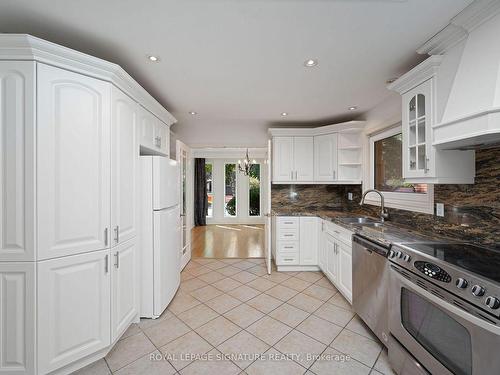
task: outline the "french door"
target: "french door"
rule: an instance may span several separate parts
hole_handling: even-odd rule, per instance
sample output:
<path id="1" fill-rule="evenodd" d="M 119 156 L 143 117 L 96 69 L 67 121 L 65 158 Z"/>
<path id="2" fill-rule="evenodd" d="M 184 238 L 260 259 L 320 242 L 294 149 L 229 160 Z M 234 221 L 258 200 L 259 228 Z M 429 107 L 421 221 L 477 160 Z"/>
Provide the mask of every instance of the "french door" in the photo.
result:
<path id="1" fill-rule="evenodd" d="M 181 270 L 188 263 L 191 258 L 191 233 L 192 201 L 191 197 L 193 188 L 191 174 L 191 160 L 189 147 L 177 139 L 176 148 L 176 154 L 180 169 L 180 197 L 179 201 L 180 207 L 181 243 Z"/>

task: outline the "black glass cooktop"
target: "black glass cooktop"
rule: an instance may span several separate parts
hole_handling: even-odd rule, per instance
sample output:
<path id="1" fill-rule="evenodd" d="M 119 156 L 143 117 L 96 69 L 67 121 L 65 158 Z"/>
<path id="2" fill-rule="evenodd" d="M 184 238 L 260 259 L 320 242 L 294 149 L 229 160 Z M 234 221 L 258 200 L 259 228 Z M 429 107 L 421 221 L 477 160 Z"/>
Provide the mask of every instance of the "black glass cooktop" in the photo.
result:
<path id="1" fill-rule="evenodd" d="M 466 243 L 406 243 L 405 246 L 454 265 L 496 282 L 500 283 L 500 251 L 490 249 L 481 247 Z"/>

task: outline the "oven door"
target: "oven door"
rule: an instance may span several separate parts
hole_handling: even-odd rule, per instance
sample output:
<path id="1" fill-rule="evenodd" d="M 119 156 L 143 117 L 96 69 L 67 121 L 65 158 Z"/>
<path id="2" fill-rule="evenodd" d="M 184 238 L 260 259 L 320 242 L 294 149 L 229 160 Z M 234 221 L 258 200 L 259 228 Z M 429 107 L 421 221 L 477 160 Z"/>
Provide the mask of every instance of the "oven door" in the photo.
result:
<path id="1" fill-rule="evenodd" d="M 456 298 L 451 294 L 442 289 L 435 286 L 424 279 L 391 263 L 390 270 L 389 313 L 389 328 L 392 335 L 432 374 L 446 375 L 473 375 L 500 374 L 500 356 L 498 350 L 500 346 L 500 327 L 495 324 L 492 317 L 491 322 L 479 316 L 482 312 L 471 305 Z M 463 304 L 463 308 L 456 306 L 454 303 Z"/>

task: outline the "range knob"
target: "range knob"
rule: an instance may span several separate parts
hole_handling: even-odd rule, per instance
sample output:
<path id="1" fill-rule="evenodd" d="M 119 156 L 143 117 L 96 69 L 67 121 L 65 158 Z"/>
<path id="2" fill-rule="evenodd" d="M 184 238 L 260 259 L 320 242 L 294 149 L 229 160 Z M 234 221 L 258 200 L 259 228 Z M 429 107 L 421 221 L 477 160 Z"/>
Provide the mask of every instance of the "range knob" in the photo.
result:
<path id="1" fill-rule="evenodd" d="M 397 251 L 395 254 L 396 259 L 397 258 L 401 258 L 403 254 L 401 251 Z"/>
<path id="2" fill-rule="evenodd" d="M 498 309 L 500 306 L 500 300 L 494 297 L 490 296 L 486 298 L 485 303 L 490 309 Z"/>
<path id="3" fill-rule="evenodd" d="M 411 256 L 407 254 L 406 253 L 403 257 L 403 260 L 407 262 L 409 262 L 411 260 Z"/>
<path id="4" fill-rule="evenodd" d="M 485 294 L 485 290 L 482 286 L 478 285 L 474 285 L 471 290 L 473 295 L 477 297 L 483 296 Z"/>
<path id="5" fill-rule="evenodd" d="M 395 254 L 396 253 L 392 250 L 389 250 L 388 255 L 389 258 L 394 258 Z"/>
<path id="6" fill-rule="evenodd" d="M 456 281 L 456 286 L 461 289 L 463 289 L 467 288 L 468 284 L 468 281 L 462 278 L 458 278 Z"/>

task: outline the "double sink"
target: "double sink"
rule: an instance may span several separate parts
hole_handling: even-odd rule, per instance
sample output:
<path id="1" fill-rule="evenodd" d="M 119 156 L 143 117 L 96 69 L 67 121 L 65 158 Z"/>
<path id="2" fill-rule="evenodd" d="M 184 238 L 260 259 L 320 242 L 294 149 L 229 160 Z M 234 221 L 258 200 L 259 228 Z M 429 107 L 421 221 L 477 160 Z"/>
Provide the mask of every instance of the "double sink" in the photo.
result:
<path id="1" fill-rule="evenodd" d="M 385 224 L 382 221 L 369 218 L 365 217 L 345 217 L 337 219 L 341 222 L 348 225 L 370 226 L 373 227 L 381 227 Z"/>

